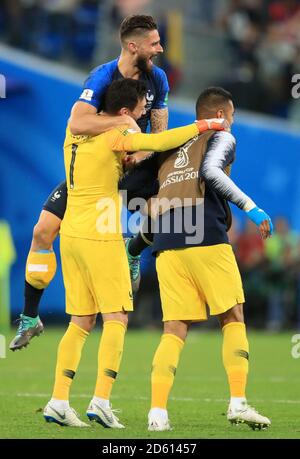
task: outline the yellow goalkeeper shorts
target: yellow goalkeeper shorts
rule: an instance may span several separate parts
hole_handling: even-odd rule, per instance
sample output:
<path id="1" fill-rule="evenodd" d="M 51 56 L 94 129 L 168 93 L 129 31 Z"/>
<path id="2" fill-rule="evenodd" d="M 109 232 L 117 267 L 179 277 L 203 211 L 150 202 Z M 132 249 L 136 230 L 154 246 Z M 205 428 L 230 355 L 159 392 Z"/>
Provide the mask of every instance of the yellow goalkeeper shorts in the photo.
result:
<path id="1" fill-rule="evenodd" d="M 61 235 L 60 242 L 60 246 L 63 276 L 66 293 L 66 312 L 71 315 L 76 315 L 80 316 L 101 313 L 108 313 L 133 310 L 133 303 L 129 268 L 125 248 L 124 241 L 102 241 L 77 238 Z"/>
<path id="2" fill-rule="evenodd" d="M 241 278 L 232 247 L 228 244 L 220 244 L 211 246 L 191 247 L 181 249 L 161 251 L 156 259 L 156 267 L 158 276 L 163 313 L 163 321 L 178 320 L 199 321 L 206 320 L 208 315 L 207 310 L 207 305 L 211 315 L 222 314 L 237 304 L 245 303 Z"/>

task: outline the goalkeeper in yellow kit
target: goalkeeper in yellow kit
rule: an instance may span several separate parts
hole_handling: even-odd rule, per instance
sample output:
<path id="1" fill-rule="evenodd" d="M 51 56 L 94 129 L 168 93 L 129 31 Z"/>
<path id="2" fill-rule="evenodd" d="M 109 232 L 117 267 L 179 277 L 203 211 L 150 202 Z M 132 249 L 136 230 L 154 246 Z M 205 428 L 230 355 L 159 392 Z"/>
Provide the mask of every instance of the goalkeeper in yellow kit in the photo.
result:
<path id="1" fill-rule="evenodd" d="M 87 426 L 69 405 L 69 393 L 71 384 L 77 370 L 85 340 L 95 324 L 97 314 L 101 312 L 103 320 L 103 330 L 99 347 L 97 380 L 94 394 L 87 411 L 87 416 L 106 427 L 123 428 L 110 406 L 109 400 L 113 384 L 117 376 L 122 356 L 124 339 L 128 321 L 127 312 L 133 310 L 130 276 L 126 253 L 122 235 L 120 216 L 122 204 L 118 192 L 118 182 L 123 173 L 123 162 L 127 151 L 150 150 L 163 151 L 175 148 L 209 127 L 215 129 L 223 130 L 223 121 L 201 120 L 187 126 L 156 134 L 143 134 L 133 131 L 126 126 L 116 128 L 97 136 L 73 136 L 68 127 L 64 147 L 64 154 L 68 193 L 67 209 L 61 227 L 61 254 L 63 274 L 66 293 L 66 312 L 71 315 L 71 322 L 59 345 L 54 388 L 52 397 L 44 411 L 46 421 L 65 425 L 83 427 Z M 126 114 L 136 119 L 145 113 L 146 99 L 146 88 L 141 81 L 130 79 L 115 81 L 108 89 L 105 101 L 106 112 L 110 115 L 119 115 Z"/>

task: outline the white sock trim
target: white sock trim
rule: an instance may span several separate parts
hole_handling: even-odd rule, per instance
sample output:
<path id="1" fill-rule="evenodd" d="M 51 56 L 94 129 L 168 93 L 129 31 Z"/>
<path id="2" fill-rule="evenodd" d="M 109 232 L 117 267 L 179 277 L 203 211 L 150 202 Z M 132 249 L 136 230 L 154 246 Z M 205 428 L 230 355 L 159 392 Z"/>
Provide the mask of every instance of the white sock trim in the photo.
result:
<path id="1" fill-rule="evenodd" d="M 68 400 L 61 400 L 53 398 L 51 398 L 50 403 L 55 409 L 62 410 L 66 409 L 70 407 L 69 402 Z"/>
<path id="2" fill-rule="evenodd" d="M 93 396 L 92 402 L 93 402 L 100 406 L 101 408 L 106 409 L 110 407 L 110 405 L 109 400 L 105 399 L 95 396 Z"/>
<path id="3" fill-rule="evenodd" d="M 149 415 L 154 416 L 160 417 L 161 418 L 165 420 L 169 419 L 168 418 L 168 413 L 166 409 L 158 408 L 159 407 L 155 407 L 150 409 Z"/>
<path id="4" fill-rule="evenodd" d="M 247 404 L 247 401 L 245 397 L 231 397 L 230 402 L 230 407 L 234 409 L 238 409 L 241 408 Z"/>

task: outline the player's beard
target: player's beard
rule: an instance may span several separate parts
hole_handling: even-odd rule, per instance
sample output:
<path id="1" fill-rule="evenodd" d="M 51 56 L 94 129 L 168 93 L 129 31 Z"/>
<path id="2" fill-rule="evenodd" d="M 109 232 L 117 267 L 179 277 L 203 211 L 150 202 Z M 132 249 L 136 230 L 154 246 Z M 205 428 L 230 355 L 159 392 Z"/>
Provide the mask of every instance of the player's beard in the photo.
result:
<path id="1" fill-rule="evenodd" d="M 136 64 L 139 70 L 144 73 L 151 73 L 152 69 L 152 65 L 149 64 L 148 59 L 143 56 L 139 56 L 137 59 L 137 60 Z"/>

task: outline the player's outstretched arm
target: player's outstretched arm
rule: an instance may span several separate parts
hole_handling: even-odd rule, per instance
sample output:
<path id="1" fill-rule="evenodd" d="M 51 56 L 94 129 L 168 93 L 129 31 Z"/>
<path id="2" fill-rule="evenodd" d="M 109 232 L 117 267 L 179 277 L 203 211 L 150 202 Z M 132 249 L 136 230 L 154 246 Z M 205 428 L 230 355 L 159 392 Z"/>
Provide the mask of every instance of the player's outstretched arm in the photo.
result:
<path id="1" fill-rule="evenodd" d="M 168 126 L 168 108 L 163 108 L 159 109 L 152 109 L 151 112 L 150 121 L 151 129 L 150 134 L 159 133 L 167 130 Z M 134 153 L 134 158 L 127 158 L 127 165 L 135 165 L 139 163 L 145 159 L 150 157 L 154 151 L 138 151 Z"/>
<path id="2" fill-rule="evenodd" d="M 211 120 L 198 120 L 191 124 L 183 127 L 173 129 L 155 134 L 144 134 L 131 132 L 131 129 L 124 129 L 115 135 L 110 137 L 109 140 L 110 148 L 115 151 L 135 151 L 139 150 L 158 151 L 166 151 L 177 147 L 183 144 L 190 139 L 199 134 L 209 129 L 224 130 L 224 119 L 219 119 L 214 122 Z"/>
<path id="3" fill-rule="evenodd" d="M 208 143 L 208 147 L 200 170 L 200 177 L 216 192 L 223 198 L 231 202 L 241 209 L 245 211 L 247 215 L 259 228 L 260 233 L 263 238 L 269 237 L 273 232 L 273 225 L 271 219 L 263 210 L 258 208 L 251 198 L 246 195 L 229 177 L 224 171 L 226 167 L 230 165 L 234 161 L 236 141 L 230 132 L 221 132 L 215 134 Z"/>
<path id="4" fill-rule="evenodd" d="M 164 131 L 168 129 L 168 108 L 162 108 L 158 109 L 153 109 L 151 110 L 150 121 L 151 129 L 150 133 L 152 134 L 155 133 L 159 133 Z M 134 153 L 134 160 L 135 164 L 136 164 L 149 157 L 154 152 L 150 151 L 139 151 Z"/>
<path id="5" fill-rule="evenodd" d="M 69 126 L 70 130 L 73 135 L 86 135 L 95 136 L 119 126 L 123 126 L 126 124 L 131 128 L 139 131 L 139 128 L 133 118 L 127 115 L 111 116 L 104 114 L 97 114 L 97 110 L 94 106 L 84 102 L 79 101 L 74 104 L 69 121 Z"/>

